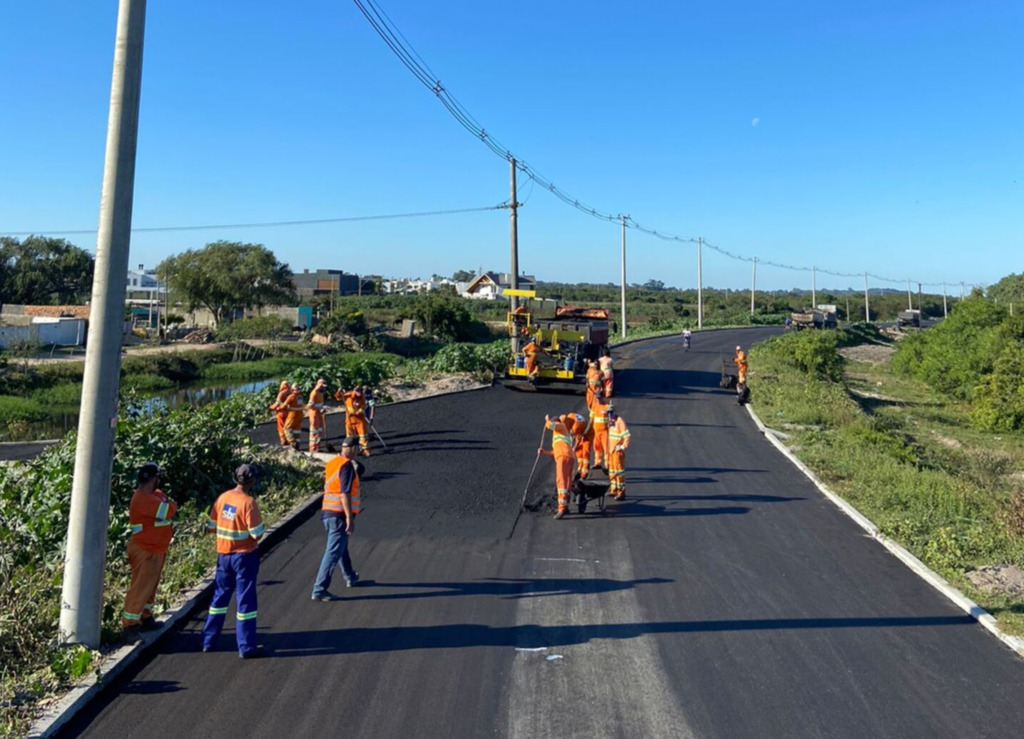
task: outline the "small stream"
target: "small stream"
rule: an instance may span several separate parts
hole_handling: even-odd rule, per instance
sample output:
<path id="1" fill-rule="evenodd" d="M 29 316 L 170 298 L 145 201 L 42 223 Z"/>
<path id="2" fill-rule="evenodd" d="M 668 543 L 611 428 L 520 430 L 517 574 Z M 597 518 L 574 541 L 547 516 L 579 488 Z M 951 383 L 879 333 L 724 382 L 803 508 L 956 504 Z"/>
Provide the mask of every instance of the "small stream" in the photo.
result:
<path id="1" fill-rule="evenodd" d="M 223 400 L 238 393 L 254 392 L 277 383 L 276 379 L 269 379 L 242 383 L 203 383 L 155 394 L 144 399 L 142 403 L 145 408 L 154 410 L 162 406 L 172 410 L 186 406 L 198 407 Z M 38 439 L 57 439 L 63 437 L 70 430 L 77 429 L 79 412 L 66 412 L 50 420 L 29 424 L 30 432 L 27 438 Z"/>

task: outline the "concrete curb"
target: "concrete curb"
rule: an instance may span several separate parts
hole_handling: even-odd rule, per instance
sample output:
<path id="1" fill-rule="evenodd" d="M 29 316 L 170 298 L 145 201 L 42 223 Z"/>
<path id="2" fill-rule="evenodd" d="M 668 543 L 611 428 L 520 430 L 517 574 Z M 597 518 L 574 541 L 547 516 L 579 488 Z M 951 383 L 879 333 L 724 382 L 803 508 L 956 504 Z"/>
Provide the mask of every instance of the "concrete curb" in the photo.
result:
<path id="1" fill-rule="evenodd" d="M 750 405 L 746 403 L 745 408 L 762 434 L 774 446 L 810 480 L 825 497 L 856 522 L 859 526 L 936 590 L 984 627 L 1018 655 L 1024 657 L 1024 639 L 1007 634 L 1000 629 L 997 620 L 984 609 L 931 569 L 905 548 L 881 532 L 874 523 L 848 502 L 825 486 L 807 466 L 776 436 L 776 432 L 764 425 Z"/>
<path id="2" fill-rule="evenodd" d="M 110 653 L 97 669 L 99 677 L 89 677 L 79 682 L 66 694 L 45 710 L 33 724 L 27 735 L 30 739 L 47 739 L 53 736 L 132 664 L 151 653 L 173 627 L 188 617 L 211 597 L 215 583 L 211 573 L 181 595 L 174 610 L 161 617 L 158 630 L 144 634 L 140 643 L 123 646 Z M 294 506 L 277 524 L 269 528 L 259 547 L 261 558 L 316 510 L 323 494 L 319 492 Z M 493 385 L 482 384 L 478 387 L 449 391 L 438 394 L 388 403 L 380 405 L 395 405 L 449 395 L 486 389 Z M 333 454 L 314 455 L 319 462 L 326 462 Z"/>

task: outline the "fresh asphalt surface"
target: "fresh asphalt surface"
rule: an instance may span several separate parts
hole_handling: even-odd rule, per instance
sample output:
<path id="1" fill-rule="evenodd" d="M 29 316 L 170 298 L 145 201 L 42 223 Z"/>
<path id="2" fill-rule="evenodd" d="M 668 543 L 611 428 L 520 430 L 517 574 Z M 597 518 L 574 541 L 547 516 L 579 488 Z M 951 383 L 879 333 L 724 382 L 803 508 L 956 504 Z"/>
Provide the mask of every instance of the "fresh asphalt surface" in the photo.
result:
<path id="1" fill-rule="evenodd" d="M 515 521 L 545 415 L 582 407 L 582 398 L 495 388 L 380 408 L 377 424 L 392 451 L 369 458 L 364 483 L 365 510 L 351 544 L 363 582 L 351 590 L 336 576 L 333 603 L 311 602 L 309 593 L 325 541 L 320 521 L 314 516 L 263 558 L 258 627 L 267 658 L 239 661 L 229 630 L 216 653 L 199 653 L 202 612 L 166 640 L 152 660 L 133 669 L 64 733 L 100 737 L 340 736 L 529 737 L 1020 737 L 1024 723 L 1024 662 L 934 591 L 821 496 L 814 486 L 764 439 L 730 392 L 717 389 L 721 359 L 767 330 L 699 333 L 687 353 L 674 338 L 639 342 L 619 351 L 616 406 L 632 430 L 625 502 L 609 504 L 609 512 L 551 520 L 552 462 L 543 458 L 529 496 L 536 509 Z M 341 416 L 332 416 L 332 439 Z"/>

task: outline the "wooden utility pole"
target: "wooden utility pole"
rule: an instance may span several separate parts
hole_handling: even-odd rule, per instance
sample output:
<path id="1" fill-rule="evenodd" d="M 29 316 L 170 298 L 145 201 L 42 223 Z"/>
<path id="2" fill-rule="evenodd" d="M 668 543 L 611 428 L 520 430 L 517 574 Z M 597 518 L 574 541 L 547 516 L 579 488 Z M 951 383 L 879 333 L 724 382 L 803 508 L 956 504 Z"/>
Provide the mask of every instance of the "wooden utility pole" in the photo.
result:
<path id="1" fill-rule="evenodd" d="M 518 291 L 518 275 L 519 271 L 518 262 L 517 210 L 519 205 L 517 198 L 516 169 L 516 161 L 513 157 L 510 162 L 510 288 Z M 514 335 L 511 339 L 511 349 L 514 355 L 519 352 L 519 337 Z M 510 310 L 515 311 L 519 305 L 518 297 L 513 295 L 510 301 Z"/>
<path id="2" fill-rule="evenodd" d="M 865 316 L 865 322 L 870 322 L 869 294 L 868 279 L 868 273 L 865 271 L 864 280 L 865 287 L 864 292 Z"/>
<path id="3" fill-rule="evenodd" d="M 811 269 L 812 273 L 812 294 L 811 309 L 812 311 L 816 310 L 817 303 L 816 302 L 816 269 L 813 265 Z"/>

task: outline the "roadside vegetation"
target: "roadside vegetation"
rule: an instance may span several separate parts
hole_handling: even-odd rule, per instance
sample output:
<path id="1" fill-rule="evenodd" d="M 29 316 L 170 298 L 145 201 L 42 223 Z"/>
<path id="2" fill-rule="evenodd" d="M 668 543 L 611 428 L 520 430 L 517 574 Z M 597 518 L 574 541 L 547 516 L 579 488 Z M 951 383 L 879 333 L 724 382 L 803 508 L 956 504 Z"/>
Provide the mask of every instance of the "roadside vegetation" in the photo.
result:
<path id="1" fill-rule="evenodd" d="M 871 326 L 861 325 L 839 331 L 805 331 L 774 338 L 754 346 L 750 353 L 752 403 L 765 424 L 788 435 L 787 444 L 828 485 L 876 523 L 884 533 L 900 543 L 997 617 L 1005 631 L 1024 635 L 1024 593 L 1017 580 L 1024 561 L 1024 436 L 1009 431 L 1017 418 L 990 391 L 999 372 L 1007 385 L 1008 356 L 1021 351 L 1013 321 L 978 295 L 957 307 L 948 320 L 927 331 L 912 334 L 895 345 Z M 1024 376 L 1018 373 L 1012 381 L 1019 396 Z"/>

